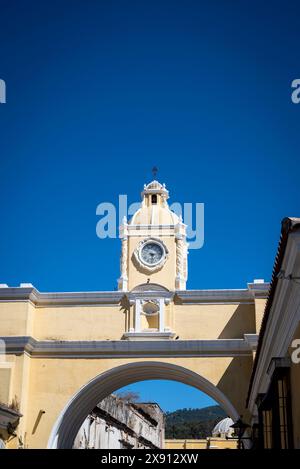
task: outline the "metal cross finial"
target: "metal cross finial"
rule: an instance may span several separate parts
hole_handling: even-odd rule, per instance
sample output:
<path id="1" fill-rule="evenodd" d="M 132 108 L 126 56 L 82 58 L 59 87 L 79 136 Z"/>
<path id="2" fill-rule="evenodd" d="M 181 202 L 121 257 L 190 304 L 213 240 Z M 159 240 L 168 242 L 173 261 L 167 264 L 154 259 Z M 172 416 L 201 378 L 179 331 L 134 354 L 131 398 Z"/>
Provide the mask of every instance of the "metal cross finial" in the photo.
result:
<path id="1" fill-rule="evenodd" d="M 156 177 L 158 170 L 158 169 L 155 165 L 152 169 L 152 173 L 154 178 Z"/>

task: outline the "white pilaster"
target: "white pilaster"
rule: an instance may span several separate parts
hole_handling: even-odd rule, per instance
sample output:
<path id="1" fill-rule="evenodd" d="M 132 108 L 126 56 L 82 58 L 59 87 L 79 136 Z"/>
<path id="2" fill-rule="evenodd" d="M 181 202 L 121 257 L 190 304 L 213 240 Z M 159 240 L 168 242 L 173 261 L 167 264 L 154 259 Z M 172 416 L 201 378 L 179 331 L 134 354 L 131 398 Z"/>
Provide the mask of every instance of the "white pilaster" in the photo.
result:
<path id="1" fill-rule="evenodd" d="M 175 289 L 178 290 L 186 290 L 187 268 L 187 253 L 186 230 L 186 225 L 182 221 L 181 217 L 179 223 L 175 226 L 176 249 L 176 268 Z"/>
<path id="2" fill-rule="evenodd" d="M 136 299 L 135 306 L 135 332 L 140 332 L 140 328 L 141 310 L 141 301 L 140 299 Z"/>
<path id="3" fill-rule="evenodd" d="M 159 301 L 159 332 L 164 332 L 164 312 L 165 302 L 163 298 L 160 298 Z"/>
<path id="4" fill-rule="evenodd" d="M 119 236 L 122 240 L 122 248 L 120 262 L 120 277 L 118 281 L 118 287 L 119 291 L 127 291 L 128 289 L 128 226 L 127 221 L 125 216 L 123 219 L 123 225 L 120 226 L 119 231 Z"/>

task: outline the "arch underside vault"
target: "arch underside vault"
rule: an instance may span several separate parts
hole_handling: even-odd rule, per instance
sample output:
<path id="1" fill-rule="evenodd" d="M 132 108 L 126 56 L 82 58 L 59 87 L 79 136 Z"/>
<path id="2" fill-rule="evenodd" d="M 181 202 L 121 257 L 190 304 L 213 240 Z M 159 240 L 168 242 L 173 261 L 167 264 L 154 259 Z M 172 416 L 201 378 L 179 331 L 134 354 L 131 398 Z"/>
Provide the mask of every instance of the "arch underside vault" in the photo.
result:
<path id="1" fill-rule="evenodd" d="M 186 368 L 177 365 L 166 363 L 153 361 L 151 362 L 144 362 L 132 363 L 116 367 L 97 376 L 82 387 L 69 401 L 59 416 L 52 430 L 48 443 L 48 448 L 72 448 L 74 440 L 81 425 L 86 417 L 99 402 L 113 392 L 122 387 L 140 381 L 158 379 L 178 381 L 185 384 L 192 386 L 207 394 L 220 404 L 227 414 L 235 421 L 239 418 L 239 414 L 225 395 L 213 384 L 198 374 Z"/>

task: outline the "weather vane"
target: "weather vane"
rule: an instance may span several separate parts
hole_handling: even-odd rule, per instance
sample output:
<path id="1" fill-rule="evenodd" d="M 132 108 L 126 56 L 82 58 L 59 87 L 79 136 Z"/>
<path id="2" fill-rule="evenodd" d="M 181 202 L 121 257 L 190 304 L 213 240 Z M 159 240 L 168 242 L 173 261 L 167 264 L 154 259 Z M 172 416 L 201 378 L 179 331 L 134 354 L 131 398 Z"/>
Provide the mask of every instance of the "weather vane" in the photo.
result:
<path id="1" fill-rule="evenodd" d="M 158 170 L 158 169 L 155 165 L 152 169 L 152 173 L 154 178 L 156 177 Z"/>

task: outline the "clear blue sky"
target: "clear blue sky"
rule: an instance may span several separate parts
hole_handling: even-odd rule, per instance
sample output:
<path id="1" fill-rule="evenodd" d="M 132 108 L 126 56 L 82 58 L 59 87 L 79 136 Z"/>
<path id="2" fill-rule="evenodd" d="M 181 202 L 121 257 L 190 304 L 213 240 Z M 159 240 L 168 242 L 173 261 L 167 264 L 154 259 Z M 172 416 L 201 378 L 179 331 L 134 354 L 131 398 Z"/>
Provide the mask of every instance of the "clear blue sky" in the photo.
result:
<path id="1" fill-rule="evenodd" d="M 157 402 L 164 411 L 174 411 L 183 408 L 200 408 L 217 404 L 214 400 L 202 392 L 190 386 L 178 382 L 166 380 L 150 380 L 146 381 L 142 381 L 120 389 L 118 392 L 124 392 L 133 391 L 139 393 L 139 401 L 144 402 Z"/>
<path id="2" fill-rule="evenodd" d="M 0 56 L 0 77 L 7 82 L 7 104 L 0 106 L 1 205 L 0 282 L 17 285 L 21 282 L 32 282 L 40 291 L 113 290 L 119 273 L 119 240 L 100 240 L 95 233 L 97 204 L 103 201 L 117 202 L 119 194 L 128 194 L 129 202 L 138 200 L 143 183 L 150 180 L 152 165 L 159 166 L 159 178 L 168 185 L 173 201 L 205 202 L 205 246 L 189 255 L 189 288 L 242 288 L 254 278 L 270 278 L 282 217 L 299 214 L 299 155 L 300 107 L 290 102 L 291 81 L 300 75 L 299 33 L 300 29 L 300 2 L 273 1 L 271 6 L 260 1 L 108 1 L 1 1 Z"/>
<path id="3" fill-rule="evenodd" d="M 0 106 L 0 234 L 0 282 L 15 286 L 22 282 L 31 282 L 41 291 L 114 290 L 119 273 L 119 240 L 101 240 L 96 237 L 96 206 L 103 201 L 117 203 L 119 194 L 127 194 L 129 202 L 137 201 L 143 184 L 151 179 L 151 167 L 159 166 L 159 179 L 167 184 L 173 201 L 205 203 L 205 243 L 202 249 L 190 252 L 188 288 L 243 288 L 255 278 L 270 278 L 279 237 L 281 219 L 285 216 L 299 216 L 299 161 L 300 105 L 291 103 L 291 80 L 300 77 L 300 3 L 295 1 L 264 2 L 252 0 L 156 1 L 27 1 L 0 0 L 1 17 L 0 40 L 0 77 L 7 83 L 7 103 Z"/>

